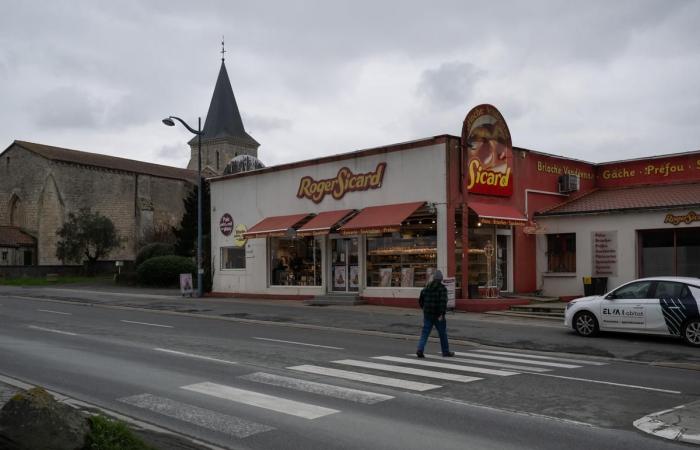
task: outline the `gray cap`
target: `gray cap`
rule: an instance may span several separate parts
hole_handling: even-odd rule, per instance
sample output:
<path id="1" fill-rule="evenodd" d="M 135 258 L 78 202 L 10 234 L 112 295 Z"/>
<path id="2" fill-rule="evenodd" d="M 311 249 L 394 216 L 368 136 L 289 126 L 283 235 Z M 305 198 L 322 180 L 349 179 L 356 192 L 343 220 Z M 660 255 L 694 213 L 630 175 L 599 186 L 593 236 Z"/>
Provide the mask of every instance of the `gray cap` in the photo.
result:
<path id="1" fill-rule="evenodd" d="M 434 275 L 433 278 L 433 280 L 438 281 L 442 281 L 443 279 L 443 275 L 441 271 L 439 270 L 437 270 Z"/>

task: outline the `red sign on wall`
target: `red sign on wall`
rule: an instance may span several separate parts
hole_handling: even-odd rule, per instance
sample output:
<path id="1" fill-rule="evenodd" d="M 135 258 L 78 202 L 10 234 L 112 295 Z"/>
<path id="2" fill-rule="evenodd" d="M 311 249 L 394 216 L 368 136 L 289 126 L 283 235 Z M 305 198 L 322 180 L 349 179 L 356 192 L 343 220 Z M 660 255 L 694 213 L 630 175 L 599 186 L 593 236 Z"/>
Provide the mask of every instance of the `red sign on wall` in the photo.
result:
<path id="1" fill-rule="evenodd" d="M 500 112 L 493 105 L 483 104 L 473 108 L 467 115 L 463 123 L 462 136 L 462 144 L 467 158 L 467 187 L 469 192 L 499 196 L 511 196 L 513 191 L 512 164 L 513 155 L 511 138 L 509 130 Z"/>

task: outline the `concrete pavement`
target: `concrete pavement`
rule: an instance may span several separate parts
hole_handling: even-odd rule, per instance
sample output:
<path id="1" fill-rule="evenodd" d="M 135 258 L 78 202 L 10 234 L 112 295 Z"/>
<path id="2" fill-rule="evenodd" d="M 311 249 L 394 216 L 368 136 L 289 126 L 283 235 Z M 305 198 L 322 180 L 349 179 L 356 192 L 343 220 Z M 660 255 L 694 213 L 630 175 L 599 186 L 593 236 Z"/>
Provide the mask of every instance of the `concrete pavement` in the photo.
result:
<path id="1" fill-rule="evenodd" d="M 234 321 L 274 323 L 278 325 L 339 330 L 358 333 L 378 333 L 404 339 L 417 339 L 421 313 L 419 309 L 397 308 L 367 305 L 314 307 L 287 300 L 262 300 L 207 298 L 200 299 L 184 298 L 175 290 L 127 288 L 112 286 L 65 286 L 20 288 L 0 286 L 0 296 L 39 298 L 49 301 L 63 301 L 88 305 L 121 308 L 134 308 Z M 700 350 L 683 346 L 678 340 L 641 336 L 632 337 L 613 335 L 608 339 L 586 339 L 576 336 L 562 324 L 548 320 L 517 317 L 506 317 L 475 313 L 455 313 L 448 316 L 449 335 L 452 343 L 459 345 L 487 345 L 566 353 L 578 353 L 653 364 L 700 370 Z M 666 438 L 700 445 L 700 402 L 695 402 L 664 411 L 654 413 L 635 421 L 635 426 L 642 431 Z"/>

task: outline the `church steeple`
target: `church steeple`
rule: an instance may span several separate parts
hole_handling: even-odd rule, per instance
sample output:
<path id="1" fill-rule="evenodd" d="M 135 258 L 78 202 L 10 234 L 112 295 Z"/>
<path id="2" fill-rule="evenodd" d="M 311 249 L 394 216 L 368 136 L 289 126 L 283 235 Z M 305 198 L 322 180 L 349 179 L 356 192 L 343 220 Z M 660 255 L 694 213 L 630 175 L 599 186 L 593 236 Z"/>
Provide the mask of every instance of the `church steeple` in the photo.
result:
<path id="1" fill-rule="evenodd" d="M 257 157 L 257 150 L 260 144 L 245 131 L 242 120 L 227 72 L 223 56 L 223 40 L 222 42 L 222 62 L 203 129 L 202 140 L 202 167 L 210 174 L 221 174 L 229 161 L 239 155 L 247 154 Z M 191 149 L 191 158 L 188 168 L 196 168 L 197 160 L 197 137 L 189 141 Z"/>

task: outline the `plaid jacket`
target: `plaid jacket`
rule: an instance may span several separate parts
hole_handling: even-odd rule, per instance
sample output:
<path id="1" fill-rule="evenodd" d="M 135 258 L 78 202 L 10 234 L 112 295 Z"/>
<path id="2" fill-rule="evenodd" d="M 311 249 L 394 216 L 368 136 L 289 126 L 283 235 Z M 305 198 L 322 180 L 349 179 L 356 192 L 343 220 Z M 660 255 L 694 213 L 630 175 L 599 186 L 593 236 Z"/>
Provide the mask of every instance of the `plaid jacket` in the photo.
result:
<path id="1" fill-rule="evenodd" d="M 439 281 L 432 281 L 429 285 L 422 289 L 420 296 L 420 300 L 424 314 L 437 317 L 446 313 L 447 305 L 447 288 Z"/>

